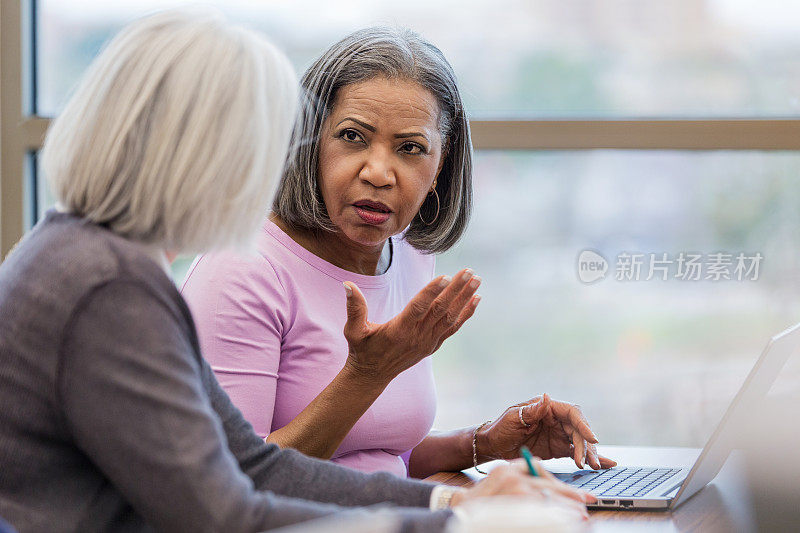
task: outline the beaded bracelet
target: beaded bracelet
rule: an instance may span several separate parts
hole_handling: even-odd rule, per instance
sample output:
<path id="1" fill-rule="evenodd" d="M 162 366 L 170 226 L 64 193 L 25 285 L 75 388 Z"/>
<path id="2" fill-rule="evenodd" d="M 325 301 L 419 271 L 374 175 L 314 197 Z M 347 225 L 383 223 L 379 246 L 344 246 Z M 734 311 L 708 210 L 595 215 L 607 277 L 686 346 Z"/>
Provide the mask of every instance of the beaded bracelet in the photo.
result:
<path id="1" fill-rule="evenodd" d="M 474 429 L 473 434 L 472 444 L 473 458 L 473 466 L 477 472 L 483 474 L 487 474 L 487 472 L 483 471 L 478 467 L 477 456 L 477 434 L 483 427 L 492 422 L 493 421 L 489 420 L 478 426 Z"/>

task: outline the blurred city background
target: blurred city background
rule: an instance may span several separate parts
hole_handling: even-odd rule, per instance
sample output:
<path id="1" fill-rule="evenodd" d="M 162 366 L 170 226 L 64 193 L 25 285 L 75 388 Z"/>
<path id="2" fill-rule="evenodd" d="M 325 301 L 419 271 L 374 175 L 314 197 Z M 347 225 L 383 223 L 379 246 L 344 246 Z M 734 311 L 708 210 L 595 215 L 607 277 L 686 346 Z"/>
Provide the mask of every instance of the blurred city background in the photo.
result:
<path id="1" fill-rule="evenodd" d="M 439 398 L 437 428 L 447 429 L 493 419 L 506 407 L 543 392 L 580 404 L 603 443 L 701 446 L 770 336 L 800 320 L 800 152 L 599 151 L 547 152 L 479 151 L 475 154 L 475 213 L 467 235 L 453 250 L 439 257 L 437 271 L 448 274 L 469 265 L 483 278 L 482 302 L 474 318 L 434 356 Z M 328 46 L 352 30 L 373 24 L 403 25 L 417 30 L 442 49 L 454 67 L 471 118 L 585 118 L 784 117 L 800 115 L 800 3 L 778 0 L 583 0 L 340 1 L 228 1 L 213 2 L 231 18 L 263 31 L 290 56 L 299 74 Z M 134 17 L 184 2 L 141 0 L 106 2 L 41 0 L 38 5 L 37 113 L 55 117 L 78 79 L 109 37 Z M 676 255 L 681 252 L 763 254 L 757 281 L 616 281 L 613 270 L 616 256 L 623 251 Z M 599 251 L 612 265 L 606 279 L 587 286 L 577 279 L 577 256 L 584 248 Z M 798 388 L 800 365 L 791 361 L 777 387 Z M 40 212 L 52 204 L 43 182 L 38 189 Z M 176 282 L 180 282 L 190 258 L 175 263 Z"/>

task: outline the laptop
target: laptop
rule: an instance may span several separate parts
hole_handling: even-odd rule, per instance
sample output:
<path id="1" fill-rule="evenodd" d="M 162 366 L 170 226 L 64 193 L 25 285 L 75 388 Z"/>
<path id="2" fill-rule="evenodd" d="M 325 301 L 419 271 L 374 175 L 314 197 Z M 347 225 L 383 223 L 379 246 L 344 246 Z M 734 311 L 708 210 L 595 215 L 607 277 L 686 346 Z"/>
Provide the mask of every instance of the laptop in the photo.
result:
<path id="1" fill-rule="evenodd" d="M 786 362 L 800 347 L 800 323 L 771 338 L 691 469 L 664 466 L 654 467 L 615 467 L 604 471 L 580 470 L 569 473 L 553 473 L 556 477 L 568 484 L 589 491 L 598 498 L 598 502 L 589 506 L 595 508 L 669 510 L 676 508 L 713 480 L 736 445 L 737 431 L 748 412 L 748 406 L 764 398 Z"/>

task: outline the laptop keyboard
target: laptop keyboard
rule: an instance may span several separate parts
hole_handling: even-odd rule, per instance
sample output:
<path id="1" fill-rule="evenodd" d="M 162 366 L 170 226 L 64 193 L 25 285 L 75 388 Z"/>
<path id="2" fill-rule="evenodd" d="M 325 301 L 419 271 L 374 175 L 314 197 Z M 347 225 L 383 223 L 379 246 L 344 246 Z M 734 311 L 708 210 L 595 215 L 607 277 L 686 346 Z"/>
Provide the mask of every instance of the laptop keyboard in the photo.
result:
<path id="1" fill-rule="evenodd" d="M 636 497 L 645 495 L 657 485 L 674 476 L 681 469 L 631 468 L 615 468 L 604 471 L 596 476 L 583 476 L 583 479 L 578 479 L 570 484 L 588 491 L 596 496 L 607 497 Z"/>

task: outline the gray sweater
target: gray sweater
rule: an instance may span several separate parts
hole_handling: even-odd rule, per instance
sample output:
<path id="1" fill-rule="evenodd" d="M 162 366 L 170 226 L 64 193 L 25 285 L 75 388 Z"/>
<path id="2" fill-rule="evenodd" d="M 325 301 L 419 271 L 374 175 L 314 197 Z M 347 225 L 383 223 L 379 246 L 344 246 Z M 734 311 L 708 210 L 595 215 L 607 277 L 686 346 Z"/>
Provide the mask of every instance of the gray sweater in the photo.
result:
<path id="1" fill-rule="evenodd" d="M 20 531 L 258 531 L 345 511 L 345 506 L 394 505 L 406 531 L 440 531 L 450 513 L 410 507 L 427 507 L 433 485 L 394 477 L 389 474 L 365 474 L 263 443 L 229 400 L 201 355 L 191 314 L 172 282 L 139 245 L 73 216 L 50 211 L 0 266 L 0 515 Z"/>

